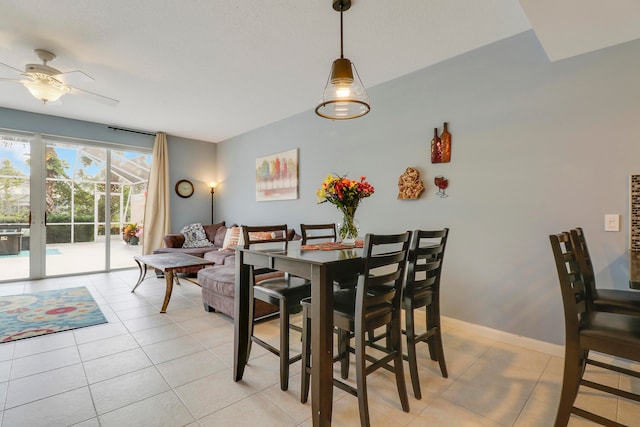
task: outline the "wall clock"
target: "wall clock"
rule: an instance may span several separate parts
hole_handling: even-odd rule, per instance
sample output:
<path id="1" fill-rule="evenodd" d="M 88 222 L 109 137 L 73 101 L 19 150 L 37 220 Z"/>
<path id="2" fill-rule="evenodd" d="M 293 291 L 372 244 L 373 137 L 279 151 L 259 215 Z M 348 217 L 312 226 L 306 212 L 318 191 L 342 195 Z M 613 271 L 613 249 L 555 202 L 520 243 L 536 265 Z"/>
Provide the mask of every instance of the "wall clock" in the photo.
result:
<path id="1" fill-rule="evenodd" d="M 193 195 L 194 191 L 194 186 L 192 182 L 188 180 L 184 179 L 179 181 L 178 181 L 175 186 L 175 190 L 178 195 L 183 198 L 187 198 Z"/>

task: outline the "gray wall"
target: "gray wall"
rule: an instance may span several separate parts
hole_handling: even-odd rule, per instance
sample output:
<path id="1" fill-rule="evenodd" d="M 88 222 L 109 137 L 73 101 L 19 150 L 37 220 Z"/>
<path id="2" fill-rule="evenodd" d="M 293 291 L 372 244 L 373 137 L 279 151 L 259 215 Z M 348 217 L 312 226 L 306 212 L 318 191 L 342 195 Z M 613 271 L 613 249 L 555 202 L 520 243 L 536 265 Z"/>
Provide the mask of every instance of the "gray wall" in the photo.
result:
<path id="1" fill-rule="evenodd" d="M 356 215 L 364 232 L 390 232 L 412 228 L 451 227 L 451 236 L 444 267 L 442 309 L 446 316 L 553 343 L 563 342 L 563 322 L 559 291 L 547 235 L 576 226 L 585 228 L 600 287 L 627 289 L 628 271 L 625 252 L 628 238 L 628 174 L 639 173 L 640 87 L 637 83 L 637 71 L 640 67 L 640 40 L 550 64 L 532 31 L 527 32 L 370 89 L 372 113 L 358 120 L 336 122 L 320 119 L 309 111 L 216 145 L 169 136 L 171 187 L 180 179 L 191 179 L 197 187 L 194 197 L 180 200 L 172 191 L 171 210 L 173 231 L 191 222 L 210 223 L 211 199 L 207 183 L 213 179 L 221 182 L 215 196 L 216 221 L 247 223 L 285 222 L 297 229 L 300 222 L 338 221 L 339 215 L 333 205 L 316 205 L 315 191 L 329 171 L 356 178 L 364 174 L 376 188 L 376 194 L 363 202 Z M 110 130 L 104 125 L 0 108 L 0 128 L 24 130 L 152 148 L 153 138 Z M 256 202 L 254 192 L 255 157 L 300 148 L 300 199 L 276 202 Z M 452 163 L 433 166 L 429 159 L 429 143 L 434 129 L 447 120 L 453 136 Z M 407 166 L 418 167 L 428 189 L 418 201 L 397 201 L 397 179 Z M 432 181 L 437 174 L 450 178 L 449 199 L 437 198 Z M 622 232 L 603 232 L 604 213 L 621 213 Z"/>
<path id="2" fill-rule="evenodd" d="M 179 232 L 182 227 L 189 224 L 199 222 L 203 224 L 211 224 L 211 210 L 212 204 L 209 183 L 216 180 L 215 166 L 216 162 L 216 144 L 188 139 L 168 136 L 168 143 L 170 164 L 171 206 L 171 222 L 173 232 Z M 181 179 L 188 179 L 194 184 L 195 190 L 193 196 L 185 199 L 178 196 L 174 190 L 175 183 Z M 220 220 L 213 218 L 216 222 Z"/>
<path id="3" fill-rule="evenodd" d="M 338 221 L 340 215 L 332 205 L 316 205 L 315 191 L 327 173 L 349 174 L 353 179 L 365 174 L 377 191 L 362 203 L 357 214 L 363 232 L 388 232 L 419 228 L 450 227 L 451 237 L 444 265 L 442 306 L 443 315 L 556 344 L 564 341 L 561 299 L 547 235 L 578 226 L 584 227 L 597 271 L 598 286 L 628 289 L 626 254 L 628 235 L 628 174 L 640 173 L 640 86 L 636 80 L 640 62 L 640 40 L 550 64 L 533 32 L 526 32 L 370 89 L 372 113 L 360 119 L 342 122 L 319 119 L 312 110 L 218 144 L 217 179 L 222 182 L 217 193 L 217 216 L 230 222 L 262 224 L 282 221 L 298 228 L 300 222 Z M 296 201 L 256 202 L 254 192 L 255 157 L 298 147 L 299 151 L 300 197 Z M 418 168 L 428 189 L 418 201 L 397 201 L 397 179 L 408 165 Z M 430 164 L 429 145 L 434 129 L 447 120 L 453 143 L 451 164 Z M 604 213 L 621 213 L 622 232 L 603 232 Z M 449 198 L 439 198 L 432 183 L 436 174 L 450 178 Z M 365 82 L 367 70 L 360 70 Z"/>
<path id="4" fill-rule="evenodd" d="M 169 166 L 171 199 L 170 197 L 172 231 L 177 232 L 185 225 L 196 222 L 207 224 L 211 223 L 211 198 L 208 183 L 215 180 L 216 145 L 211 143 L 167 135 L 170 165 Z M 88 122 L 32 113 L 4 108 L 0 108 L 0 128 L 91 140 L 152 149 L 155 137 L 128 132 L 110 130 L 106 124 Z M 181 179 L 189 179 L 194 183 L 195 189 L 194 195 L 187 199 L 180 198 L 174 191 L 174 184 Z"/>

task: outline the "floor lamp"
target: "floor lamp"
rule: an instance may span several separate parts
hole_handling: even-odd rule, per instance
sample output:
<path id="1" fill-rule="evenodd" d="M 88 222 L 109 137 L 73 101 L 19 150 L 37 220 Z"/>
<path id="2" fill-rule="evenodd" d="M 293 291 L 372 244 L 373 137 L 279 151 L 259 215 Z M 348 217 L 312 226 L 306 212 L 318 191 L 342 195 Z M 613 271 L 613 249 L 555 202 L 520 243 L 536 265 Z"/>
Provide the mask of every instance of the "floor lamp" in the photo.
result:
<path id="1" fill-rule="evenodd" d="M 214 224 L 214 196 L 216 184 L 215 182 L 214 182 L 209 183 L 209 184 L 211 196 L 211 224 Z"/>

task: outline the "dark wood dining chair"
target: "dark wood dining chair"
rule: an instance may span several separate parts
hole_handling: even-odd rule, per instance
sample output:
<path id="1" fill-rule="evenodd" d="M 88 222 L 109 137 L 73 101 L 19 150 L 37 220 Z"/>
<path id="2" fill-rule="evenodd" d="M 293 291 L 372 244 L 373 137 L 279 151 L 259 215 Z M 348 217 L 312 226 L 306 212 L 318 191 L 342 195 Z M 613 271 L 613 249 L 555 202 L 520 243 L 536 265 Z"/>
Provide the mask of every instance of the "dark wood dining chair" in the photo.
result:
<path id="1" fill-rule="evenodd" d="M 335 224 L 331 223 L 332 224 L 300 224 L 302 237 L 302 244 L 304 245 L 313 240 L 320 240 L 324 242 L 336 242 L 337 236 L 336 228 Z"/>
<path id="2" fill-rule="evenodd" d="M 302 236 L 302 245 L 306 245 L 310 242 L 336 242 L 337 236 L 336 225 L 332 223 L 328 224 L 300 224 Z M 357 276 L 349 276 L 347 277 L 338 279 L 334 281 L 334 285 L 338 288 L 347 288 L 354 287 L 357 282 Z"/>
<path id="3" fill-rule="evenodd" d="M 279 349 L 275 347 L 254 335 L 253 330 L 254 319 L 251 319 L 251 341 L 266 349 L 280 358 L 280 385 L 282 390 L 288 390 L 289 372 L 289 365 L 301 359 L 301 354 L 290 356 L 289 345 L 289 329 L 293 327 L 290 323 L 290 315 L 301 310 L 300 301 L 304 298 L 309 297 L 311 289 L 309 281 L 284 273 L 277 277 L 256 281 L 256 276 L 274 271 L 267 268 L 254 268 L 252 265 L 250 277 L 253 287 L 254 298 L 275 305 L 279 307 L 280 336 Z M 287 225 L 251 226 L 243 225 L 244 248 L 252 247 L 258 249 L 262 245 L 273 245 L 280 242 L 282 248 L 287 249 Z"/>
<path id="4" fill-rule="evenodd" d="M 421 399 L 421 392 L 419 380 L 416 350 L 416 345 L 422 342 L 427 343 L 431 359 L 438 362 L 443 377 L 448 378 L 443 346 L 440 313 L 440 281 L 446 245 L 449 232 L 448 227 L 441 230 L 414 230 L 409 254 L 406 281 L 403 292 L 403 308 L 405 312 L 406 334 L 407 350 L 407 356 L 415 399 Z M 422 333 L 417 335 L 415 318 L 416 310 L 425 307 L 426 321 L 426 330 Z"/>
<path id="5" fill-rule="evenodd" d="M 404 357 L 408 362 L 415 399 L 421 399 L 416 346 L 422 342 L 427 343 L 431 360 L 438 362 L 443 377 L 447 378 L 448 374 L 445 360 L 440 317 L 440 281 L 445 250 L 449 232 L 448 227 L 441 230 L 414 230 L 408 255 L 407 272 L 403 290 L 402 307 L 405 311 L 405 318 L 406 328 L 402 333 L 406 335 L 407 353 Z M 420 334 L 416 334 L 416 310 L 424 308 L 426 319 L 426 329 Z M 388 338 L 387 330 L 385 333 L 377 335 L 371 338 L 371 346 L 378 348 L 382 347 L 376 342 Z"/>
<path id="6" fill-rule="evenodd" d="M 592 305 L 590 308 L 597 311 L 620 313 L 632 315 L 640 315 L 640 292 L 631 290 L 609 289 L 600 289 L 596 287 L 596 282 L 594 269 L 586 241 L 586 239 L 583 229 L 578 227 L 570 231 L 576 258 L 582 272 L 587 289 L 591 294 L 591 298 L 587 300 Z"/>
<path id="7" fill-rule="evenodd" d="M 581 408 L 574 406 L 579 387 L 583 386 L 638 402 L 640 402 L 640 395 L 582 378 L 587 364 L 640 379 L 640 372 L 589 358 L 589 352 L 593 351 L 616 358 L 640 362 L 640 317 L 626 314 L 597 311 L 592 310 L 591 293 L 584 281 L 584 275 L 576 256 L 575 249 L 569 232 L 549 236 L 558 275 L 564 310 L 565 328 L 565 351 L 562 389 L 554 427 L 566 427 L 572 413 L 602 425 L 611 426 L 623 425 Z"/>
<path id="8" fill-rule="evenodd" d="M 334 295 L 333 323 L 343 337 L 344 348 L 338 348 L 338 359 L 343 358 L 345 350 L 355 354 L 356 376 L 356 388 L 338 379 L 333 380 L 335 386 L 357 397 L 359 409 L 361 426 L 370 426 L 367 392 L 366 376 L 380 368 L 384 368 L 394 372 L 402 408 L 405 412 L 409 412 L 409 405 L 404 375 L 401 338 L 401 300 L 403 280 L 411 233 L 406 232 L 401 234 L 391 235 L 379 235 L 369 234 L 365 235 L 363 254 L 364 268 L 358 279 L 356 288 L 335 290 Z M 303 311 L 303 334 L 301 399 L 303 403 L 307 401 L 310 383 L 311 363 L 310 357 L 311 305 L 310 299 L 306 299 L 302 301 Z M 377 354 L 367 354 L 366 347 L 368 342 L 365 338 L 365 332 L 388 325 L 390 333 L 389 346 L 384 348 L 382 357 L 376 358 Z M 355 339 L 355 347 L 349 347 L 347 338 L 352 333 Z"/>

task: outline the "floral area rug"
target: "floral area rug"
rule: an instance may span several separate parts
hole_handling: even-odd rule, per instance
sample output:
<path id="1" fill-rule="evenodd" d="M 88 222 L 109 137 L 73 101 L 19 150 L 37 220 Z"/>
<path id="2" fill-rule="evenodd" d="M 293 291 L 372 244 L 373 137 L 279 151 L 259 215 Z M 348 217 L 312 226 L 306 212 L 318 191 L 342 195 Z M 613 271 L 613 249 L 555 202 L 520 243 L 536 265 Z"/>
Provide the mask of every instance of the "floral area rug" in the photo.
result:
<path id="1" fill-rule="evenodd" d="M 5 296 L 0 296 L 0 342 L 6 342 L 68 330 L 106 323 L 107 321 L 91 294 L 86 287 L 78 287 L 64 289 L 43 291 L 35 293 Z"/>

